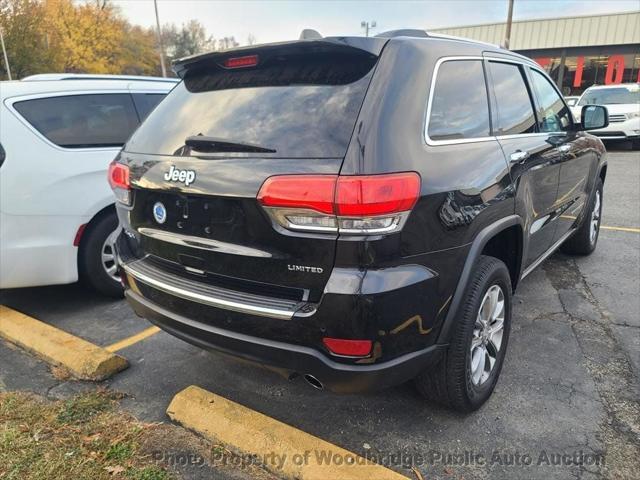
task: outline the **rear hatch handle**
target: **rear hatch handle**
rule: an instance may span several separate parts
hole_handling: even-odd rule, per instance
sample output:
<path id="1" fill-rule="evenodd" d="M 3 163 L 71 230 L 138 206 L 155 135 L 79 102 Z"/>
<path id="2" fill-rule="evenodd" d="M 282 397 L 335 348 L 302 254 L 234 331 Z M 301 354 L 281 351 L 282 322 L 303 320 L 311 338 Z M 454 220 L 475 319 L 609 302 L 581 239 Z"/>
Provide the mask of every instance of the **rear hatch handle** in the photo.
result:
<path id="1" fill-rule="evenodd" d="M 224 152 L 240 152 L 263 153 L 276 153 L 276 150 L 249 143 L 232 141 L 225 139 L 201 135 L 196 135 L 194 136 L 190 136 L 185 139 L 185 145 L 195 151 L 207 153 Z"/>

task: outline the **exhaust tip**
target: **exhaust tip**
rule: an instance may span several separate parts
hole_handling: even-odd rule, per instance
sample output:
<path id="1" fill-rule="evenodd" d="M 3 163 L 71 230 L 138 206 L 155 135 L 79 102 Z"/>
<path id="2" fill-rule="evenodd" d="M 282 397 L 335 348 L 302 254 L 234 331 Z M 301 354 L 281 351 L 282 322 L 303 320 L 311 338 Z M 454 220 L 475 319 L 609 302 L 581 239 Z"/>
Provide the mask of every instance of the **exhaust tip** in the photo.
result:
<path id="1" fill-rule="evenodd" d="M 323 384 L 317 378 L 312 375 L 306 373 L 303 377 L 307 382 L 309 384 L 316 389 L 321 390 L 325 389 L 324 388 Z"/>

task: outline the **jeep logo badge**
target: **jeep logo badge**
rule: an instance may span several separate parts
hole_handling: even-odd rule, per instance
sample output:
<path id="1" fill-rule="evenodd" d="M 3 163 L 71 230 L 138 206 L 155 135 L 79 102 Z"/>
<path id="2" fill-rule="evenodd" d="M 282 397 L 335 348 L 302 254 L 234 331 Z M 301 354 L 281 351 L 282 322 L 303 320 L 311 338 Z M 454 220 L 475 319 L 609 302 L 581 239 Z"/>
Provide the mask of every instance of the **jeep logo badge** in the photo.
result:
<path id="1" fill-rule="evenodd" d="M 185 186 L 188 186 L 194 182 L 196 178 L 196 172 L 193 170 L 183 170 L 179 169 L 172 165 L 171 164 L 170 170 L 164 174 L 164 179 L 167 181 L 176 182 L 180 182 L 185 184 Z"/>
<path id="2" fill-rule="evenodd" d="M 160 202 L 156 202 L 153 207 L 153 214 L 154 218 L 158 224 L 162 224 L 166 221 L 167 213 L 165 206 Z"/>

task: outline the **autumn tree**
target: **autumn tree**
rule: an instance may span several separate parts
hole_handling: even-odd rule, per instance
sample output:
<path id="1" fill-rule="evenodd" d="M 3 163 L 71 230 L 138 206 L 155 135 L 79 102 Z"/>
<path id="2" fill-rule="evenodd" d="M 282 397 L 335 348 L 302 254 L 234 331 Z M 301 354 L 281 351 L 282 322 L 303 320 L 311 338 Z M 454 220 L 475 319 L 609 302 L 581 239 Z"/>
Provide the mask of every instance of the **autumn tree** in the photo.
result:
<path id="1" fill-rule="evenodd" d="M 178 28 L 175 24 L 166 24 L 163 28 L 163 38 L 167 54 L 170 59 L 175 59 L 184 57 L 213 50 L 215 49 L 215 41 L 206 31 L 203 25 L 198 20 L 192 20 Z"/>
<path id="2" fill-rule="evenodd" d="M 133 75 L 147 75 L 160 76 L 161 72 L 157 42 L 157 38 L 154 29 L 146 29 L 139 26 L 132 26 L 127 24 L 124 28 L 122 42 L 122 48 L 121 55 L 118 61 L 119 66 L 118 73 Z"/>
<path id="3" fill-rule="evenodd" d="M 122 15 L 119 9 L 109 0 L 0 0 L 0 25 L 2 29 L 13 76 L 18 79 L 31 74 L 50 72 L 65 72 L 115 74 L 160 75 L 159 47 L 154 29 L 131 25 Z M 172 24 L 163 26 L 163 37 L 169 61 L 177 58 L 209 51 L 232 48 L 239 45 L 233 36 L 215 40 L 198 20 L 192 20 L 178 27 Z M 0 79 L 7 78 L 4 61 L 0 61 Z M 249 36 L 249 43 L 256 41 L 254 36 Z"/>
<path id="4" fill-rule="evenodd" d="M 119 73 L 119 59 L 122 53 L 122 45 L 124 21 L 120 17 L 113 5 L 106 0 L 96 0 L 76 5 L 72 0 L 44 0 L 44 6 L 46 17 L 45 30 L 50 53 L 57 71 L 74 72 Z"/>
<path id="5" fill-rule="evenodd" d="M 38 0 L 0 0 L 0 25 L 2 29 L 13 78 L 20 78 L 32 74 L 47 71 L 53 71 L 53 66 L 46 48 L 45 37 L 42 28 L 44 23 L 45 15 L 42 3 Z M 2 58 L 0 64 L 0 78 L 7 78 L 6 67 Z"/>

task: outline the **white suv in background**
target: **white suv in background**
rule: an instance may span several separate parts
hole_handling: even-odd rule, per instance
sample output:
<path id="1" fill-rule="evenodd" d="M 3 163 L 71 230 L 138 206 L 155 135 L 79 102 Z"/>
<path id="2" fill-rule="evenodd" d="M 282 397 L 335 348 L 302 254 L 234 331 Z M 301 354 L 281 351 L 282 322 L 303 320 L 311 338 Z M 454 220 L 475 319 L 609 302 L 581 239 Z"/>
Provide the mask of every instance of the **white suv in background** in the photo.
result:
<path id="1" fill-rule="evenodd" d="M 28 77 L 20 81 L 0 81 L 0 288 L 9 288 L 72 283 L 80 278 L 99 292 L 112 296 L 121 296 L 121 286 L 116 275 L 116 265 L 108 238 L 117 226 L 113 195 L 107 180 L 107 168 L 130 135 L 153 108 L 161 101 L 177 82 L 173 79 L 101 75 L 48 74 Z"/>
<path id="2" fill-rule="evenodd" d="M 640 149 L 640 82 L 623 84 L 592 86 L 584 92 L 572 110 L 576 119 L 580 120 L 580 112 L 583 106 L 593 104 L 606 106 L 609 113 L 609 126 L 604 129 L 589 132 L 599 137 L 603 140 L 628 140 L 632 142 L 633 149 Z"/>

